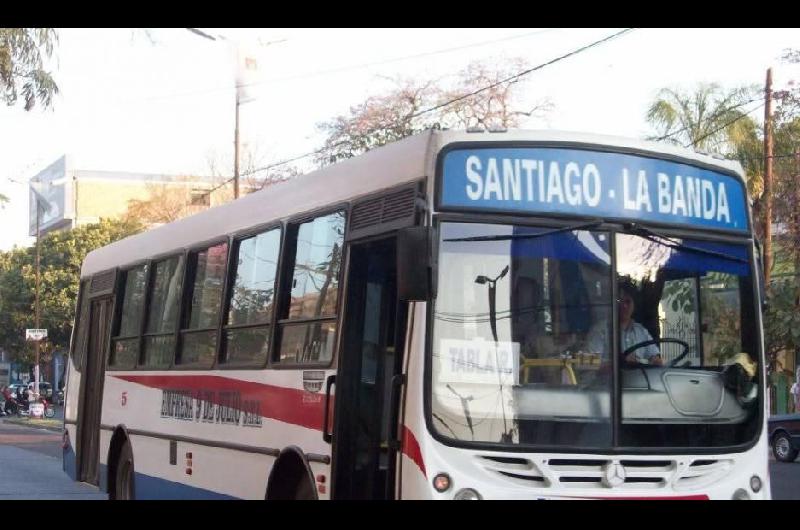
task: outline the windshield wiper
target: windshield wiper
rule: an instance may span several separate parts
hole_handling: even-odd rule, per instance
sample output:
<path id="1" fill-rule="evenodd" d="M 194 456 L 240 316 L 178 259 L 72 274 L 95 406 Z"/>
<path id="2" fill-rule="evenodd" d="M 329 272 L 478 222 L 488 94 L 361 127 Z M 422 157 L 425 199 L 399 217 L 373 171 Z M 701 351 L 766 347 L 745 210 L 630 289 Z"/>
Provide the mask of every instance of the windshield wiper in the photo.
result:
<path id="1" fill-rule="evenodd" d="M 474 440 L 474 431 L 472 419 L 469 410 L 468 403 L 474 398 L 471 396 L 466 398 L 456 392 L 450 384 L 447 384 L 446 387 L 454 394 L 460 399 L 467 423 L 472 435 L 472 439 Z"/>
<path id="2" fill-rule="evenodd" d="M 595 228 L 604 222 L 601 220 L 595 220 L 595 221 L 569 226 L 559 228 L 533 234 L 490 235 L 484 236 L 478 236 L 459 238 L 444 239 L 443 242 L 461 242 L 502 241 L 522 239 L 532 239 L 558 233 L 578 230 Z"/>
<path id="3" fill-rule="evenodd" d="M 435 413 L 432 413 L 432 416 L 436 419 L 440 421 L 452 434 L 455 439 L 459 439 L 455 432 L 440 416 Z"/>
<path id="4" fill-rule="evenodd" d="M 635 223 L 629 223 L 624 226 L 630 233 L 644 238 L 656 243 L 678 250 L 683 250 L 715 257 L 746 264 L 750 262 L 746 259 L 724 253 L 692 246 L 674 240 L 667 236 Z"/>

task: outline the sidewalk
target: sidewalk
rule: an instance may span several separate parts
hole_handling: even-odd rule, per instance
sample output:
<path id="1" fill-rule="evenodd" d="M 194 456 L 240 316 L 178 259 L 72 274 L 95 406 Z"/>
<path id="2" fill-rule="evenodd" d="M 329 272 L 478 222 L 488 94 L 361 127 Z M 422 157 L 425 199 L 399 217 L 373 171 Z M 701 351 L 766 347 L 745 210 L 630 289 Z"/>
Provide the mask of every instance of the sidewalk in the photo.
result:
<path id="1" fill-rule="evenodd" d="M 7 423 L 20 425 L 29 427 L 42 428 L 56 432 L 63 432 L 63 420 L 54 418 L 49 419 L 47 418 L 33 418 L 22 416 L 3 416 L 1 419 Z"/>

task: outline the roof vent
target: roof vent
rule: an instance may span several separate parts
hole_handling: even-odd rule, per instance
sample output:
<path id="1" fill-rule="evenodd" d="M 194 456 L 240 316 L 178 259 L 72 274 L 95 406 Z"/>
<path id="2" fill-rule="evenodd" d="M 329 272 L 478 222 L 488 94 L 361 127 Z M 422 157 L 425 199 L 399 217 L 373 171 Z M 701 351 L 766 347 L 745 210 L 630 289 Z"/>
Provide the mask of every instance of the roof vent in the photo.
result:
<path id="1" fill-rule="evenodd" d="M 480 133 L 485 131 L 483 127 L 479 126 L 471 126 L 473 127 L 468 127 L 466 130 L 467 133 Z"/>
<path id="2" fill-rule="evenodd" d="M 493 133 L 503 133 L 508 132 L 508 129 L 502 126 L 496 126 L 488 129 L 488 132 Z"/>

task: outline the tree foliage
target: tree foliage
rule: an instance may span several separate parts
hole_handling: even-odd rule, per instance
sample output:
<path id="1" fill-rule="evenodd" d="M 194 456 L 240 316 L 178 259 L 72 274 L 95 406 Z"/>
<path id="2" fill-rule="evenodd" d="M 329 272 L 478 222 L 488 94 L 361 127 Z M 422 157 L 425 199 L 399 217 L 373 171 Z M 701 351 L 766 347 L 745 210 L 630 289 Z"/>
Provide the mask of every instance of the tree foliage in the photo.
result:
<path id="1" fill-rule="evenodd" d="M 41 327 L 48 329 L 48 341 L 44 348 L 47 355 L 55 349 L 66 349 L 69 344 L 78 291 L 81 265 L 86 255 L 91 251 L 138 232 L 142 228 L 140 224 L 128 221 L 102 220 L 96 224 L 82 226 L 70 231 L 53 232 L 43 236 L 40 242 L 40 289 Z M 34 350 L 24 341 L 25 329 L 35 327 L 35 288 L 36 284 L 35 247 L 22 248 L 16 247 L 8 252 L 0 252 L 0 347 L 9 352 L 20 362 L 32 362 Z"/>
<path id="2" fill-rule="evenodd" d="M 396 141 L 431 128 L 466 128 L 474 126 L 489 128 L 507 128 L 518 127 L 524 118 L 540 118 L 553 107 L 545 100 L 527 109 L 519 109 L 517 102 L 518 90 L 521 85 L 519 77 L 504 82 L 526 66 L 520 58 L 493 66 L 480 62 L 471 63 L 456 76 L 455 82 L 448 86 L 441 80 L 394 79 L 392 88 L 383 94 L 371 96 L 361 103 L 351 107 L 349 113 L 317 125 L 326 136 L 324 146 L 317 158 L 317 162 L 323 165 L 356 156 L 371 149 Z"/>
<path id="3" fill-rule="evenodd" d="M 51 28 L 0 28 L 0 98 L 10 106 L 15 105 L 21 94 L 26 112 L 30 110 L 38 103 L 46 108 L 52 106 L 52 98 L 59 90 L 50 72 L 46 71 L 44 61 L 52 56 L 58 37 L 56 31 Z"/>
<path id="4" fill-rule="evenodd" d="M 766 349 L 772 366 L 778 352 L 786 350 L 800 351 L 800 158 L 796 155 L 800 150 L 800 90 L 792 86 L 774 92 L 774 110 L 772 118 L 773 150 L 772 223 L 778 227 L 774 232 L 772 281 L 767 292 L 768 307 L 764 316 Z M 748 87 L 726 90 L 715 84 L 704 84 L 689 93 L 663 88 L 648 110 L 647 119 L 658 133 L 655 138 L 720 153 L 740 162 L 745 172 L 750 196 L 753 201 L 754 232 L 760 237 L 764 232 L 763 206 L 765 202 L 764 189 L 764 124 L 744 114 L 747 110 L 746 102 L 759 100 L 759 87 Z M 792 62 L 800 62 L 800 50 L 787 50 L 783 59 Z"/>
<path id="5" fill-rule="evenodd" d="M 646 118 L 656 131 L 656 135 L 650 138 L 692 147 L 698 150 L 726 153 L 731 151 L 739 137 L 746 134 L 752 123 L 745 115 L 744 109 L 747 103 L 752 102 L 758 87 L 742 87 L 726 90 L 716 83 L 698 84 L 692 92 L 671 88 L 662 88 L 648 109 Z"/>

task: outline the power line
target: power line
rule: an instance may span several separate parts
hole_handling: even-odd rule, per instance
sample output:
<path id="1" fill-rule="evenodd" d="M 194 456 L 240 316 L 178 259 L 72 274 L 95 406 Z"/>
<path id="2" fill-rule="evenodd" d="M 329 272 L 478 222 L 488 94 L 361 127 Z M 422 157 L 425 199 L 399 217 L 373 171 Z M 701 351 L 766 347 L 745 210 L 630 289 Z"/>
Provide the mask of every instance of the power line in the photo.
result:
<path id="1" fill-rule="evenodd" d="M 698 143 L 712 135 L 728 127 L 734 123 L 746 117 L 754 111 L 759 109 L 767 103 L 764 101 L 757 106 L 742 114 L 730 121 L 694 140 L 688 144 L 683 147 L 688 148 L 694 144 Z"/>
<path id="2" fill-rule="evenodd" d="M 606 42 L 625 34 L 634 30 L 634 28 L 626 28 L 626 29 L 589 44 L 546 62 L 536 66 L 477 90 L 413 114 L 408 118 L 415 118 L 432 111 L 439 109 L 496 87 L 502 84 L 515 81 L 528 74 L 541 69 Z"/>
<path id="3" fill-rule="evenodd" d="M 613 34 L 536 66 L 522 71 L 505 79 L 491 84 L 466 95 L 458 97 L 421 111 L 410 116 L 409 118 L 414 118 L 439 109 L 507 82 L 518 79 L 524 76 L 601 44 L 634 30 L 634 28 L 628 28 L 619 32 Z M 252 174 L 273 168 L 336 148 L 347 143 L 348 141 L 344 140 L 334 144 L 259 168 L 254 169 L 242 174 Z M 221 185 L 223 185 L 233 180 L 232 178 Z"/>
<path id="4" fill-rule="evenodd" d="M 441 54 L 494 44 L 502 42 L 535 36 L 556 30 L 560 28 L 549 28 L 544 30 L 514 35 L 498 39 L 473 43 L 461 46 L 430 51 L 412 55 L 397 57 L 364 63 L 343 66 L 329 69 L 303 73 L 242 84 L 238 87 L 243 88 L 270 83 L 299 80 L 371 67 Z M 165 94 L 124 100 L 120 103 L 127 103 L 137 101 L 146 101 L 188 96 L 232 90 L 236 87 L 227 86 L 196 90 L 179 93 Z M 186 29 L 211 40 L 218 40 L 193 28 Z"/>
<path id="5" fill-rule="evenodd" d="M 721 110 L 711 116 L 707 120 L 709 122 L 731 111 L 759 100 L 764 99 L 760 96 L 758 96 L 746 101 Z M 677 130 L 654 139 L 653 141 L 662 141 L 681 133 L 689 130 L 689 126 L 685 126 Z"/>

